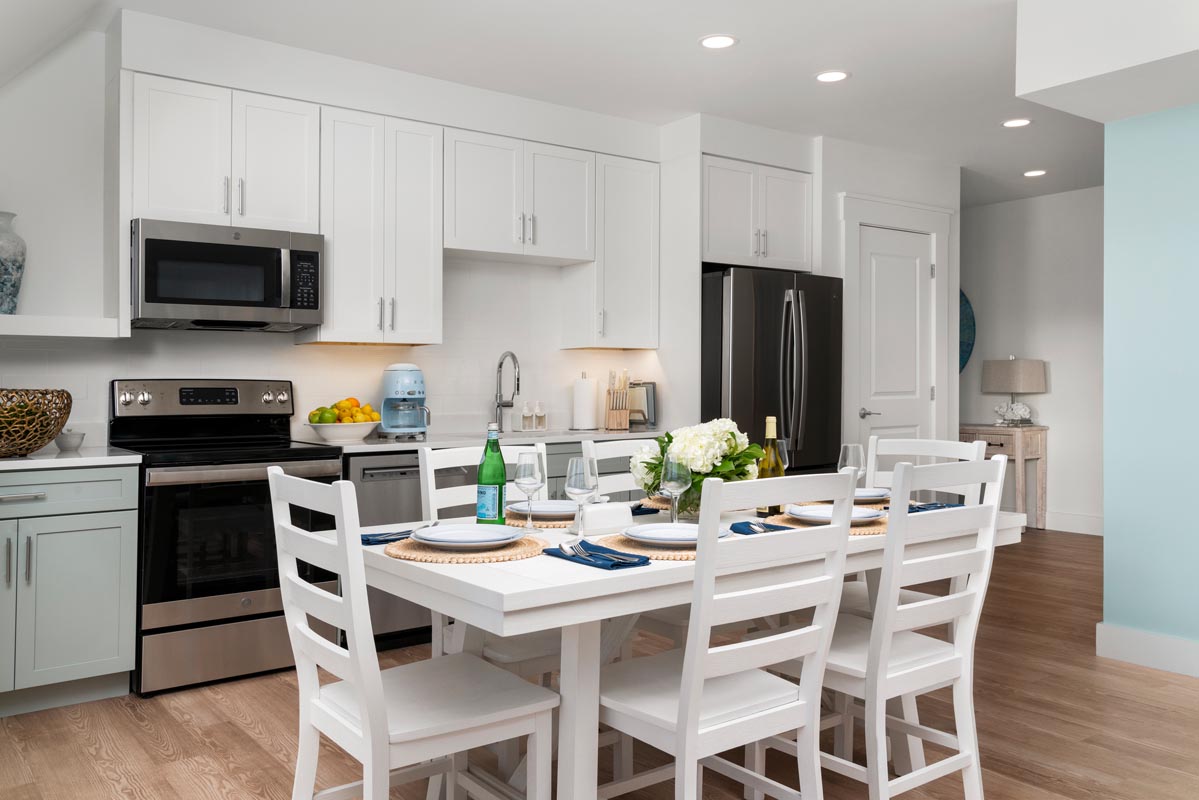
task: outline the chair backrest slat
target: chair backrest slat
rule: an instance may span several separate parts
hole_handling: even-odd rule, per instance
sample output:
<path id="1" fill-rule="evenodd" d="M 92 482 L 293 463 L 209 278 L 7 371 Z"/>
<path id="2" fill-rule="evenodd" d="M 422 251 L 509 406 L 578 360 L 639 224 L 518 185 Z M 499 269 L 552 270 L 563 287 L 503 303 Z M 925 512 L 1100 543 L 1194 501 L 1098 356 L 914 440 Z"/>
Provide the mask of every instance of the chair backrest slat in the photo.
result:
<path id="1" fill-rule="evenodd" d="M 601 475 L 598 480 L 600 494 L 636 491 L 642 491 L 633 476 L 629 462 L 634 454 L 647 445 L 657 447 L 655 439 L 632 439 L 630 440 L 594 441 L 589 440 L 582 442 L 582 456 L 601 462 L 605 460 L 620 458 L 625 460 L 625 471 L 615 474 Z"/>
<path id="2" fill-rule="evenodd" d="M 754 565 L 770 562 L 796 562 L 818 558 L 835 549 L 846 534 L 834 525 L 803 529 L 802 536 L 795 535 L 795 531 L 781 531 L 765 533 L 722 542 L 733 546 L 719 548 L 716 552 L 717 575 L 722 575 Z"/>
<path id="3" fill-rule="evenodd" d="M 475 504 L 477 488 L 475 484 L 448 486 L 438 486 L 438 470 L 471 467 L 477 467 L 483 457 L 484 447 L 480 446 L 436 449 L 426 447 L 419 450 L 419 459 L 422 500 L 422 518 L 429 520 L 437 520 L 442 509 Z M 547 473 L 546 447 L 542 442 L 532 445 L 504 445 L 501 440 L 501 449 L 506 465 L 510 467 L 516 464 L 521 453 L 538 453 L 544 478 Z M 506 494 L 513 499 L 523 499 L 523 494 L 518 492 L 513 493 L 514 485 L 509 481 Z M 537 495 L 537 499 L 546 499 L 548 495 L 548 479 Z"/>
<path id="4" fill-rule="evenodd" d="M 339 630 L 347 628 L 352 624 L 344 599 L 321 588 L 295 575 L 289 575 L 281 579 L 289 585 L 291 592 L 291 601 L 307 614 Z"/>
<path id="5" fill-rule="evenodd" d="M 956 552 L 904 560 L 901 566 L 898 582 L 901 587 L 916 585 L 976 573 L 984 568 L 987 551 L 981 547 Z"/>
<path id="6" fill-rule="evenodd" d="M 823 632 L 819 626 L 811 625 L 802 628 L 787 630 L 777 634 L 709 648 L 704 661 L 704 675 L 705 679 L 766 667 L 788 661 L 800 659 L 815 653 L 822 646 Z"/>
<path id="7" fill-rule="evenodd" d="M 974 593 L 965 591 L 906 604 L 899 605 L 895 612 L 891 627 L 892 632 L 911 631 L 952 622 L 971 613 L 977 598 Z"/>
<path id="8" fill-rule="evenodd" d="M 771 586 L 758 586 L 748 589 L 721 593 L 714 597 L 711 612 L 711 623 L 714 628 L 734 622 L 786 613 L 798 609 L 809 608 L 828 601 L 832 591 L 840 591 L 840 581 L 827 575 L 821 575 L 810 578 Z"/>
<path id="9" fill-rule="evenodd" d="M 303 562 L 330 572 L 339 574 L 345 570 L 344 552 L 328 531 L 326 533 L 305 531 L 286 522 L 276 524 L 276 535 L 286 552 Z"/>
<path id="10" fill-rule="evenodd" d="M 354 682 L 357 676 L 351 656 L 347 651 L 325 639 L 308 627 L 294 628 L 293 647 L 322 669 L 347 682 Z"/>
<path id="11" fill-rule="evenodd" d="M 871 436 L 868 443 L 865 483 L 866 487 L 891 488 L 893 484 L 893 471 L 879 469 L 879 458 L 896 459 L 921 464 L 935 460 L 962 461 L 981 461 L 985 458 L 986 441 L 963 442 L 950 440 L 890 438 Z M 942 485 L 941 490 L 947 493 L 963 495 L 969 505 L 979 501 L 979 484 L 966 484 L 956 486 Z"/>
<path id="12" fill-rule="evenodd" d="M 908 523 L 908 542 L 914 541 L 921 537 L 937 538 L 955 533 L 976 532 L 988 522 L 992 513 L 989 507 L 975 505 L 958 508 L 946 508 L 917 512 L 907 515 Z M 892 502 L 890 518 L 896 516 L 896 504 Z"/>

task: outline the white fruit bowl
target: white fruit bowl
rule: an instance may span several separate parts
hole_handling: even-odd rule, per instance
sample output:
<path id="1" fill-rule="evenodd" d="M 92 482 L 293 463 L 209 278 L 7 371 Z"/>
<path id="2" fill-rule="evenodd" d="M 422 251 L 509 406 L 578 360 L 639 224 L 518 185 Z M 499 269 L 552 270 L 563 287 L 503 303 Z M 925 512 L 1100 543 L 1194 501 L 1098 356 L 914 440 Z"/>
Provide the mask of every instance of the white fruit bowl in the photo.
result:
<path id="1" fill-rule="evenodd" d="M 367 436 L 375 430 L 379 422 L 364 422 L 362 423 L 334 423 L 322 424 L 306 423 L 309 427 L 313 428 L 324 441 L 330 444 L 349 444 L 361 442 Z"/>

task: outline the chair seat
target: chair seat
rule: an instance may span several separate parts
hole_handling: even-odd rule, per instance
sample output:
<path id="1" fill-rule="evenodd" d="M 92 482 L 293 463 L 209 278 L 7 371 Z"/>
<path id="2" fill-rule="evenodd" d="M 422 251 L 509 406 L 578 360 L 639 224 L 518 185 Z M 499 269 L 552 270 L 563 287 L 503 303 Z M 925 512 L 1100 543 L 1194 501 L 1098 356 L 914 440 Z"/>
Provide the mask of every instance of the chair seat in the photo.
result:
<path id="1" fill-rule="evenodd" d="M 867 672 L 867 661 L 872 624 L 871 620 L 852 614 L 840 614 L 837 619 L 826 668 L 827 672 L 841 674 L 852 678 L 865 680 Z M 893 635 L 887 673 L 942 661 L 954 657 L 954 649 L 952 644 L 916 632 L 900 632 Z"/>
<path id="2" fill-rule="evenodd" d="M 869 618 L 873 617 L 873 609 L 869 600 L 867 584 L 863 581 L 851 581 L 844 584 L 840 608 L 841 612 Z M 901 589 L 899 595 L 899 603 L 904 604 L 918 602 L 934 598 L 936 596 L 912 590 Z"/>
<path id="3" fill-rule="evenodd" d="M 507 671 L 468 654 L 456 654 L 394 667 L 381 672 L 391 742 L 395 743 L 425 738 L 526 716 L 555 708 L 560 700 L 558 694 L 530 683 Z M 358 722 L 359 712 L 354 688 L 342 680 L 320 687 L 320 699 L 350 720 Z"/>
<path id="4" fill-rule="evenodd" d="M 673 730 L 678 719 L 679 694 L 682 681 L 683 650 L 672 650 L 658 655 L 617 662 L 604 667 L 601 673 L 600 702 L 600 721 L 605 723 L 605 711 L 609 709 L 668 731 Z M 699 721 L 700 729 L 798 701 L 800 688 L 794 683 L 761 670 L 752 670 L 711 679 L 705 682 Z"/>
<path id="5" fill-rule="evenodd" d="M 496 636 L 488 634 L 484 640 L 483 657 L 493 663 L 505 665 L 531 661 L 543 658 L 559 656 L 561 651 L 561 634 L 556 629 L 534 633 L 507 637 Z"/>

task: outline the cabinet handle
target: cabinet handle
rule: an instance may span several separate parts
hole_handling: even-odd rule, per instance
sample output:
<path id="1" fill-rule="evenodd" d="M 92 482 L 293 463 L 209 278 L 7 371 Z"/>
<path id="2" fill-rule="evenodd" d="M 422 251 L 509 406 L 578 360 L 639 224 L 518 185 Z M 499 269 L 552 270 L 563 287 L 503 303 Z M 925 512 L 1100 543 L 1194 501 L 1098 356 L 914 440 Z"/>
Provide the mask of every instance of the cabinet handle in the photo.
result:
<path id="1" fill-rule="evenodd" d="M 758 256 L 760 248 L 759 244 L 760 240 L 760 230 L 755 229 L 754 234 L 754 238 L 753 255 Z"/>
<path id="2" fill-rule="evenodd" d="M 384 301 L 381 295 L 378 300 L 378 329 L 383 331 L 384 319 Z"/>
<path id="3" fill-rule="evenodd" d="M 604 333 L 605 312 L 601 310 L 597 312 L 597 334 L 602 337 Z"/>
<path id="4" fill-rule="evenodd" d="M 763 230 L 761 233 L 761 256 L 766 257 L 767 255 L 767 231 Z"/>
<path id="5" fill-rule="evenodd" d="M 11 586 L 12 582 L 12 538 L 6 538 L 5 547 L 5 586 Z"/>
<path id="6" fill-rule="evenodd" d="M 32 543 L 32 536 L 26 536 L 26 552 L 25 575 L 26 584 L 32 583 L 33 550 Z"/>
<path id="7" fill-rule="evenodd" d="M 245 199 L 246 195 L 245 190 L 245 178 L 238 178 L 239 204 L 239 215 L 244 216 L 245 214 Z"/>
<path id="8" fill-rule="evenodd" d="M 516 217 L 516 224 L 515 241 L 522 244 L 525 240 L 524 230 L 525 220 L 525 215 L 522 213 Z"/>
<path id="9" fill-rule="evenodd" d="M 536 230 L 535 228 L 536 220 L 535 215 L 531 214 L 529 216 L 529 225 L 528 244 L 535 244 L 536 240 L 535 234 Z"/>
<path id="10" fill-rule="evenodd" d="M 16 494 L 0 495 L 0 503 L 7 502 L 27 501 L 42 500 L 46 499 L 46 492 L 31 492 Z"/>
<path id="11" fill-rule="evenodd" d="M 224 176 L 223 181 L 223 189 L 222 193 L 223 199 L 223 206 L 222 211 L 224 214 L 228 214 L 230 210 L 230 180 L 229 176 Z"/>
<path id="12" fill-rule="evenodd" d="M 393 296 L 389 301 L 390 326 L 390 330 L 394 331 L 396 326 L 396 313 L 395 309 L 396 305 L 396 300 Z"/>

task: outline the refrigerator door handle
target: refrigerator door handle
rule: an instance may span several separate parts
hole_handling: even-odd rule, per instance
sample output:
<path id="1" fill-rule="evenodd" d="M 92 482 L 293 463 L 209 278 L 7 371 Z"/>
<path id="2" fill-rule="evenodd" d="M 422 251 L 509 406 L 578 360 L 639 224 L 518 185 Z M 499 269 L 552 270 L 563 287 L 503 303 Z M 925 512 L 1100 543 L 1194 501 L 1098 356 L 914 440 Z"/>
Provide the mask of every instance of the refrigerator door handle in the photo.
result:
<path id="1" fill-rule="evenodd" d="M 793 416 L 791 412 L 794 401 L 792 394 L 794 387 L 794 342 L 795 298 L 794 290 L 788 288 L 784 293 L 781 323 L 779 365 L 779 438 L 789 442 L 793 435 Z M 792 351 L 791 369 L 788 369 L 788 350 Z"/>
<path id="2" fill-rule="evenodd" d="M 804 433 L 806 426 L 806 419 L 809 381 L 808 376 L 808 330 L 805 292 L 799 289 L 796 307 L 797 311 L 792 317 L 795 328 L 794 337 L 798 344 L 792 356 L 800 358 L 801 362 L 793 367 L 793 382 L 797 377 L 800 385 L 797 389 L 793 386 L 793 404 L 798 407 L 792 410 L 797 421 L 793 428 L 794 444 L 795 450 L 802 450 L 804 442 Z"/>

